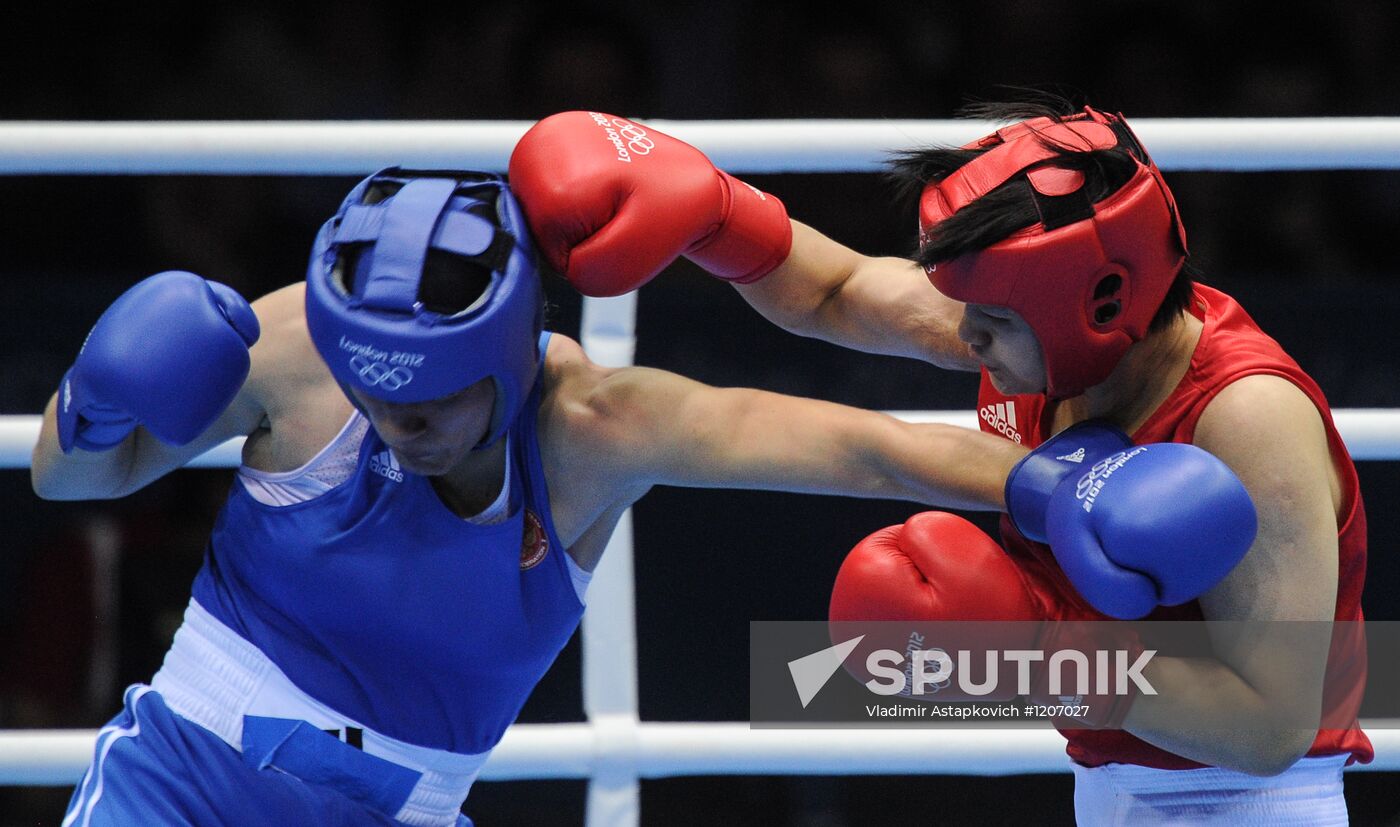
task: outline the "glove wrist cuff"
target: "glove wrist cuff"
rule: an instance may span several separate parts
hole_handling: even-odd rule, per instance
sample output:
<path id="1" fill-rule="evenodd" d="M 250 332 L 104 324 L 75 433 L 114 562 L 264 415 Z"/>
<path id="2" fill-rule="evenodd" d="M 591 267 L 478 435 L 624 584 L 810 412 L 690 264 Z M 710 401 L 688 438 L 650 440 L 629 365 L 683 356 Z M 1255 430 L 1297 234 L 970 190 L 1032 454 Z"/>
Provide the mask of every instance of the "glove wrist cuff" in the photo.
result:
<path id="1" fill-rule="evenodd" d="M 1046 542 L 1046 516 L 1051 495 L 1059 481 L 1069 472 L 1064 463 L 1044 454 L 1032 453 L 1024 457 L 1014 466 L 1005 483 L 1004 496 L 1008 513 L 1014 526 L 1023 537 L 1034 542 Z"/>
<path id="2" fill-rule="evenodd" d="M 137 423 L 134 418 L 114 410 L 101 410 L 101 406 L 83 410 L 94 411 L 107 416 L 93 419 L 83 414 L 81 402 L 74 398 L 72 383 L 73 368 L 69 368 L 61 381 L 56 402 L 55 418 L 60 450 L 67 455 L 76 447 L 88 452 L 101 452 L 117 447 L 135 428 Z"/>
<path id="3" fill-rule="evenodd" d="M 763 192 L 722 171 L 716 170 L 724 193 L 725 205 L 719 227 L 697 247 L 687 252 L 686 256 L 715 276 L 724 280 L 745 284 L 755 282 L 768 274 L 786 259 L 791 249 L 792 229 L 785 206 L 775 196 Z"/>
<path id="4" fill-rule="evenodd" d="M 1043 443 L 1019 461 L 1009 474 L 1005 483 L 1004 496 L 1008 512 L 1014 526 L 1026 539 L 1043 543 L 1047 541 L 1046 517 L 1052 495 L 1058 485 L 1069 475 L 1089 470 L 1097 459 L 1133 445 L 1131 438 L 1113 426 L 1091 420 L 1068 428 Z"/>

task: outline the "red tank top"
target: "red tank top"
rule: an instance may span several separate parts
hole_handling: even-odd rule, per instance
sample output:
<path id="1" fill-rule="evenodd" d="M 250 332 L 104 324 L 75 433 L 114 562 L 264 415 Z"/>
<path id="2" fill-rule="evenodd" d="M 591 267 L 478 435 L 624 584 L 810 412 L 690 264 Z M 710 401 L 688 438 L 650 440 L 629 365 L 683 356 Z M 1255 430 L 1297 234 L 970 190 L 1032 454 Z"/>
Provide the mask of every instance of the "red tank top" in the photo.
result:
<path id="1" fill-rule="evenodd" d="M 1342 512 L 1345 516 L 1339 531 L 1339 577 L 1335 621 L 1362 621 L 1361 598 L 1366 566 L 1366 520 L 1356 471 L 1332 419 L 1330 408 L 1320 388 L 1274 340 L 1265 334 L 1235 300 L 1218 290 L 1197 284 L 1191 310 L 1205 325 L 1186 374 L 1173 392 L 1132 436 L 1136 444 L 1159 442 L 1192 443 L 1198 419 L 1212 399 L 1229 384 L 1248 375 L 1267 374 L 1283 377 L 1296 385 L 1313 401 L 1322 416 L 1332 457 L 1339 472 L 1343 493 Z M 1068 740 L 1067 752 L 1074 761 L 1090 767 L 1111 763 L 1134 764 L 1165 769 L 1190 769 L 1205 766 L 1154 746 L 1123 730 L 1060 730 Z M 1033 448 L 1050 436 L 1050 410 L 1044 394 L 1005 396 L 997 392 L 984 369 L 979 394 L 979 423 L 982 429 Z M 1006 550 L 1026 564 L 1042 570 L 1078 616 L 1081 609 L 1087 617 L 1104 618 L 1085 603 L 1058 567 L 1048 546 L 1026 540 L 1004 516 L 1000 528 Z M 1348 762 L 1370 763 L 1374 755 L 1372 744 L 1355 723 L 1348 729 L 1321 729 L 1307 755 L 1349 754 Z M 1202 620 L 1198 601 L 1174 607 L 1158 607 L 1146 620 Z"/>

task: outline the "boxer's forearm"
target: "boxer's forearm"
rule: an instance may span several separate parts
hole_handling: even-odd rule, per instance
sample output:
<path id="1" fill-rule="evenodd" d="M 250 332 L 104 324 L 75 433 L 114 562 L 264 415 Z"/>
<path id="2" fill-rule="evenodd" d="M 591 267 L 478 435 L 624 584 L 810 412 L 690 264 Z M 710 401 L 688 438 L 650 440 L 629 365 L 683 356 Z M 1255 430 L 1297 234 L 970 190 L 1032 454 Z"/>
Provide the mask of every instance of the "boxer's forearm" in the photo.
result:
<path id="1" fill-rule="evenodd" d="M 39 439 L 32 453 L 31 464 L 31 484 L 36 494 L 44 499 L 63 500 L 107 499 L 122 496 L 124 483 L 129 477 L 135 451 L 134 445 L 139 433 L 135 431 L 120 444 L 109 450 L 97 452 L 76 448 L 66 455 L 60 449 L 55 418 L 57 394 L 50 399 L 43 416 Z"/>
<path id="2" fill-rule="evenodd" d="M 977 366 L 955 333 L 962 306 L 938 294 L 917 264 L 900 258 L 864 256 L 794 220 L 792 248 L 786 260 L 764 278 L 752 284 L 737 286 L 742 296 L 767 319 L 791 332 L 866 352 L 920 359 L 949 369 L 970 370 Z"/>
<path id="3" fill-rule="evenodd" d="M 31 485 L 40 498 L 55 500 L 91 500 L 120 498 L 135 492 L 225 441 L 251 433 L 262 414 L 247 395 L 240 395 L 209 428 L 189 443 L 179 446 L 168 445 L 155 437 L 143 426 L 138 426 L 120 443 L 105 451 L 92 451 L 77 447 L 65 454 L 60 447 L 55 418 L 56 396 L 50 400 L 43 417 L 40 435 L 31 457 Z"/>
<path id="4" fill-rule="evenodd" d="M 1026 453 L 1024 448 L 1002 438 L 965 428 L 940 424 L 910 424 L 901 422 L 896 442 L 880 446 L 881 455 L 889 467 L 888 476 L 891 487 L 888 496 L 945 508 L 1005 511 L 1004 491 L 1007 474 Z"/>
<path id="5" fill-rule="evenodd" d="M 1294 682 L 1286 692 L 1264 693 L 1249 684 L 1235 671 L 1216 659 L 1157 657 L 1142 672 L 1158 694 L 1136 696 L 1123 724 L 1124 729 L 1158 747 L 1194 761 L 1257 775 L 1274 775 L 1288 768 L 1307 751 L 1316 735 L 1321 698 L 1321 685 L 1310 689 Z"/>

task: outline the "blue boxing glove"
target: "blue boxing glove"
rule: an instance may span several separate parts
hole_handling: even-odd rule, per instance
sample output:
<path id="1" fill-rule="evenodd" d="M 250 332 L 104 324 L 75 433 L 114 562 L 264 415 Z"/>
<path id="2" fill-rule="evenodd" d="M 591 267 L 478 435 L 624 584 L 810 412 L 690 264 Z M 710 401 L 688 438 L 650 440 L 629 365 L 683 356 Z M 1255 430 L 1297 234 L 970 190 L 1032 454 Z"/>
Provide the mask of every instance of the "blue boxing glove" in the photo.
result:
<path id="1" fill-rule="evenodd" d="M 1223 579 L 1249 550 L 1258 528 L 1254 505 L 1241 481 L 1225 464 L 1207 452 L 1190 444 L 1162 443 L 1135 446 L 1118 429 L 1092 420 L 1072 427 L 1042 444 L 1013 468 L 1006 485 L 1007 508 L 1018 530 L 1029 539 L 1049 544 L 1061 568 L 1080 593 L 1097 611 L 1122 620 L 1143 617 L 1159 605 L 1177 605 L 1199 597 Z"/>
<path id="2" fill-rule="evenodd" d="M 230 403 L 246 379 L 250 364 L 248 349 L 259 337 L 259 324 L 248 302 L 233 289 L 183 271 L 168 271 L 151 276 L 127 290 L 101 315 L 61 383 L 57 411 L 59 445 L 66 454 L 76 447 L 91 451 L 107 450 L 119 444 L 139 424 L 168 445 L 186 445 L 208 428 Z"/>
<path id="3" fill-rule="evenodd" d="M 1012 470 L 1005 485 L 1005 499 L 1014 525 L 1023 536 L 1037 542 L 1046 542 L 1045 522 L 1051 496 L 1061 481 L 1072 474 L 1077 475 L 1092 467 L 1100 459 L 1134 447 L 1131 438 L 1120 430 L 1103 422 L 1092 420 L 1077 424 L 1055 435 L 1022 458 Z"/>

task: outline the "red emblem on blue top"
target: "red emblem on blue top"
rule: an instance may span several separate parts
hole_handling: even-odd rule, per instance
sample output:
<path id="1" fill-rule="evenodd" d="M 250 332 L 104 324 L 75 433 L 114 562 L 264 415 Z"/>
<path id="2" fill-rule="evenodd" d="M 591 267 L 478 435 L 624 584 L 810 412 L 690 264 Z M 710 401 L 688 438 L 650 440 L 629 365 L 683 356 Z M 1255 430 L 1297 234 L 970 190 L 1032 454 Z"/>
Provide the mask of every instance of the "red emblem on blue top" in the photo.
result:
<path id="1" fill-rule="evenodd" d="M 538 517 L 533 511 L 526 509 L 524 515 L 524 521 L 520 564 L 521 570 L 528 570 L 539 564 L 545 557 L 549 549 L 549 541 L 547 533 Z"/>

